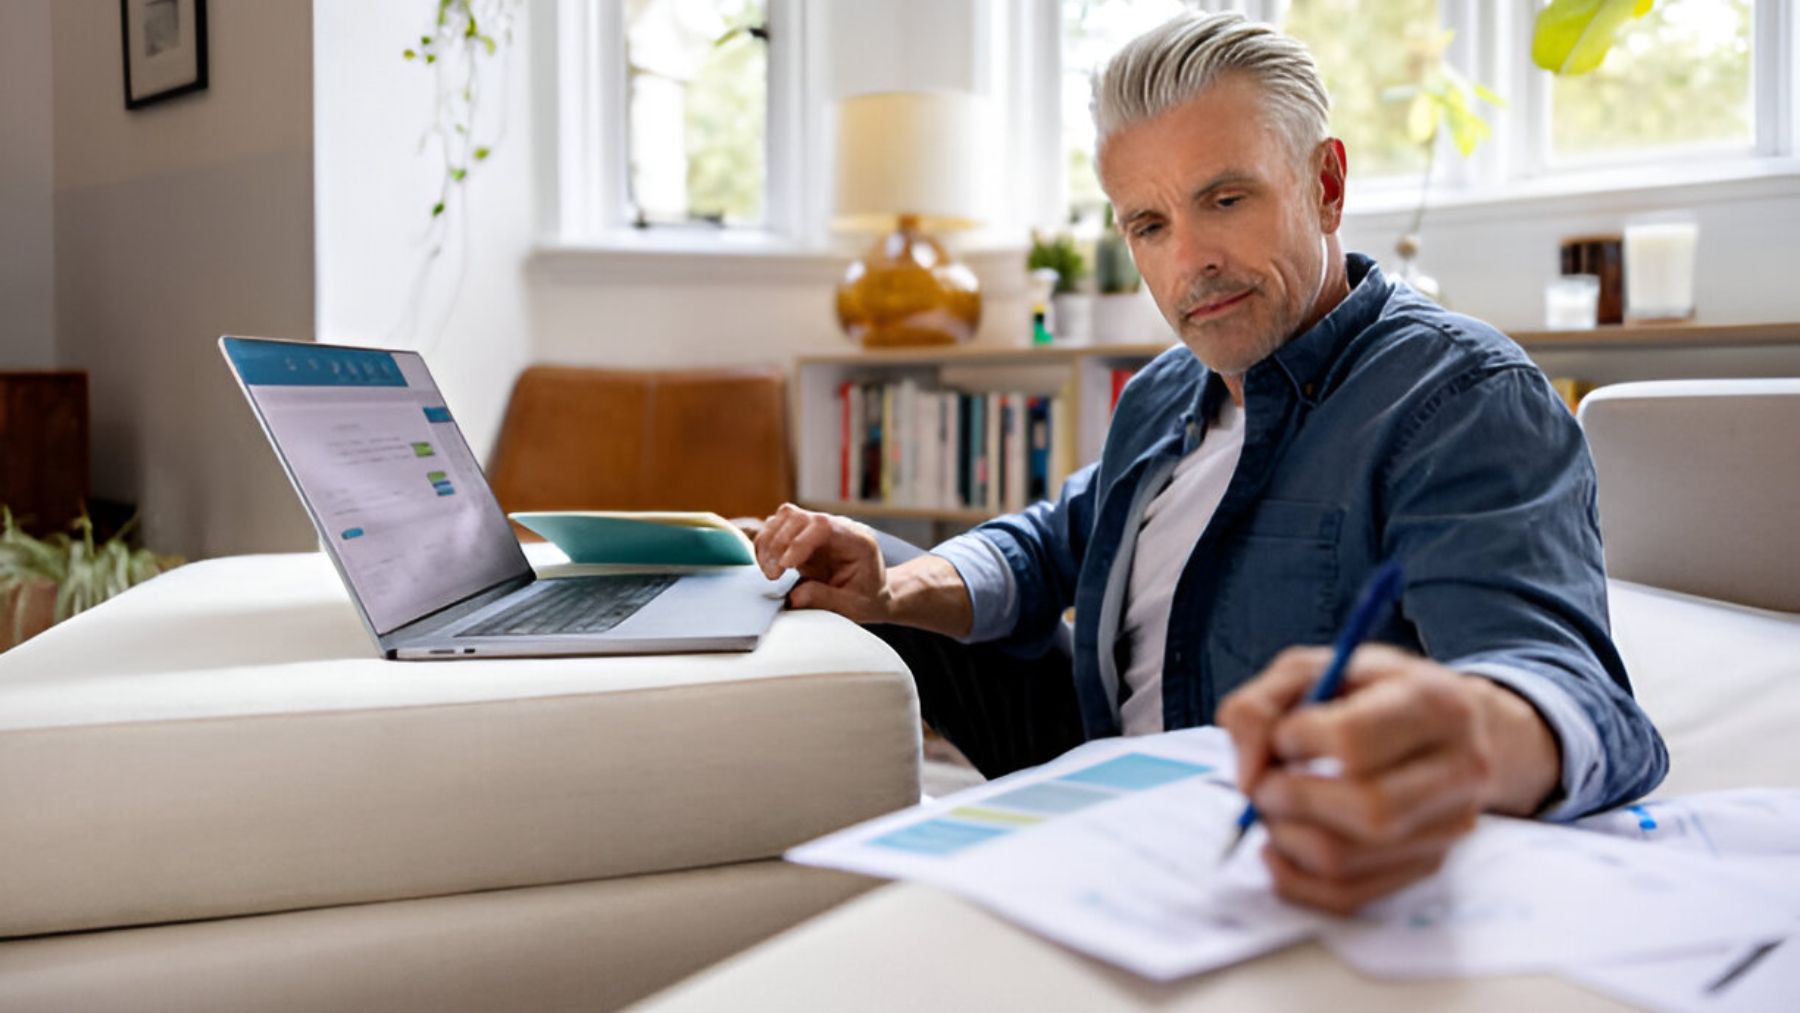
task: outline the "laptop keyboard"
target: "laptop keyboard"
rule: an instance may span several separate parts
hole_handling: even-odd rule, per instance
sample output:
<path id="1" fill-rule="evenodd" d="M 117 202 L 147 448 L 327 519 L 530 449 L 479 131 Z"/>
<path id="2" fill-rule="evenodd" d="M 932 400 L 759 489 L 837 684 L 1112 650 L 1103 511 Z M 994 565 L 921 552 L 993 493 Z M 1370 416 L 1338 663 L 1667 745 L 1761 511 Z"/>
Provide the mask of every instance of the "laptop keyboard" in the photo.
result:
<path id="1" fill-rule="evenodd" d="M 639 610 L 679 578 L 666 574 L 633 574 L 561 578 L 539 582 L 542 589 L 513 606 L 457 633 L 457 638 L 562 634 L 589 634 L 606 632 Z"/>

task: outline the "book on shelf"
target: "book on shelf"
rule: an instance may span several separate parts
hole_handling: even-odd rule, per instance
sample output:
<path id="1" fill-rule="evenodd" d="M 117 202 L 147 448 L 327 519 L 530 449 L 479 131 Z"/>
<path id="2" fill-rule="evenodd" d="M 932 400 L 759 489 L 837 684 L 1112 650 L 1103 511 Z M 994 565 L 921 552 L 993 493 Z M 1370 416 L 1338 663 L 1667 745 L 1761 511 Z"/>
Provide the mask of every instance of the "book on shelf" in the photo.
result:
<path id="1" fill-rule="evenodd" d="M 1013 391 L 967 391 L 929 388 L 910 378 L 888 383 L 841 383 L 835 391 L 835 417 L 838 422 L 835 487 L 841 499 L 926 510 L 975 510 L 993 514 L 1022 510 L 1031 502 L 1055 495 L 1076 458 L 1071 385 L 1054 394 Z"/>
<path id="2" fill-rule="evenodd" d="M 1108 404 L 1108 418 L 1115 407 L 1126 385 L 1138 370 L 1137 367 L 1115 367 L 1109 371 L 1110 389 L 1110 396 Z"/>

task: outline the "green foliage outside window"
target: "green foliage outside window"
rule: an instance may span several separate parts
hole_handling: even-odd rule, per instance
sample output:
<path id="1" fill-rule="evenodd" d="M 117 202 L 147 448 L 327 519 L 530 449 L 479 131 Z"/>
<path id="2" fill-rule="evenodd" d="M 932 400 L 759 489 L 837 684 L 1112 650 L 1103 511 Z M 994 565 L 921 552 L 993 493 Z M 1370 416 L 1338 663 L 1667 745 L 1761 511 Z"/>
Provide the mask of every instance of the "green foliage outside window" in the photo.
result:
<path id="1" fill-rule="evenodd" d="M 705 221 L 731 225 L 759 225 L 764 219 L 768 71 L 766 3 L 762 0 L 630 0 L 626 7 L 627 59 L 631 90 L 631 178 L 633 199 L 644 221 L 662 223 Z"/>
<path id="2" fill-rule="evenodd" d="M 1331 131 L 1345 142 L 1350 171 L 1360 179 L 1418 175 L 1427 169 L 1428 151 L 1408 127 L 1414 104 L 1393 99 L 1393 89 L 1418 84 L 1434 70 L 1441 50 L 1439 0 L 1292 0 L 1282 28 L 1307 44 L 1319 66 L 1332 102 Z"/>
<path id="3" fill-rule="evenodd" d="M 1753 0 L 1659 0 L 1641 20 L 1626 21 L 1598 69 L 1579 77 L 1555 77 L 1552 84 L 1551 146 L 1555 155 L 1580 157 L 1627 149 L 1738 142 L 1748 146 L 1753 137 L 1751 42 Z"/>

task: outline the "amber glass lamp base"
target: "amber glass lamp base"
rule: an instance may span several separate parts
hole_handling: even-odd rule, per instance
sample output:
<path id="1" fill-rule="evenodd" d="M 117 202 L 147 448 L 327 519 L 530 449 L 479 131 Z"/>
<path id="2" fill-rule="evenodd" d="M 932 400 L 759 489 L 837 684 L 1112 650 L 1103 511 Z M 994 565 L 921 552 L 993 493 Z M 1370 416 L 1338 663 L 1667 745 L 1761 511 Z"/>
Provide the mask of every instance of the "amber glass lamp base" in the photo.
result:
<path id="1" fill-rule="evenodd" d="M 867 348 L 943 345 L 971 341 L 980 322 L 981 304 L 978 280 L 967 267 L 950 259 L 939 243 L 919 231 L 917 218 L 902 217 L 896 231 L 878 240 L 861 258 L 850 265 L 837 291 L 837 313 L 846 335 Z"/>

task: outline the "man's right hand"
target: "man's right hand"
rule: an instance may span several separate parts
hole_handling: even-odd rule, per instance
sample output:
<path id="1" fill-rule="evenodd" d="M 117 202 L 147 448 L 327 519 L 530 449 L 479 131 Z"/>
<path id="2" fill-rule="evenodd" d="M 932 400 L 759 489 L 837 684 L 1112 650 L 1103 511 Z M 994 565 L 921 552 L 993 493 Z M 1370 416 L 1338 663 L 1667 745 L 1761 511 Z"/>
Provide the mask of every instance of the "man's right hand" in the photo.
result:
<path id="1" fill-rule="evenodd" d="M 825 609 L 862 623 L 897 623 L 958 637 L 968 634 L 974 618 L 969 592 L 956 568 L 945 558 L 925 554 L 888 570 L 876 537 L 867 526 L 843 517 L 806 510 L 786 503 L 766 521 L 754 542 L 757 564 L 771 580 L 792 566 L 803 578 L 787 596 L 791 607 Z"/>
<path id="2" fill-rule="evenodd" d="M 791 566 L 803 577 L 787 597 L 794 608 L 824 608 L 862 623 L 890 621 L 891 603 L 886 570 L 876 536 L 864 525 L 844 517 L 805 510 L 790 503 L 784 504 L 766 520 L 754 543 L 757 561 L 766 577 L 774 579 Z"/>

